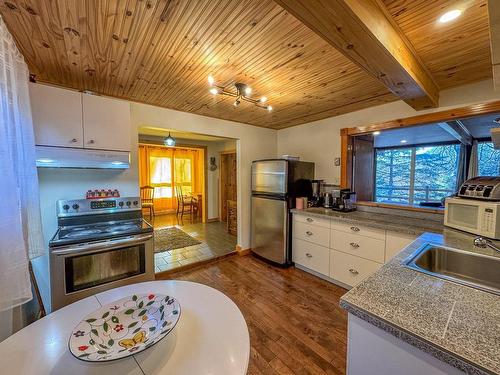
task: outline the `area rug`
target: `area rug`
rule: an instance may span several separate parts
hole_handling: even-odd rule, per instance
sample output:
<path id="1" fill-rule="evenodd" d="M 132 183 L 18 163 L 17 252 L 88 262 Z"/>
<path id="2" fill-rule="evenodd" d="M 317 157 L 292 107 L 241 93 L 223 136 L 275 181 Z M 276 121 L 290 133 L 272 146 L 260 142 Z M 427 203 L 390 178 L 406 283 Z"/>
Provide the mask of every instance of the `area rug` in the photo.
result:
<path id="1" fill-rule="evenodd" d="M 180 229 L 176 227 L 169 227 L 167 228 L 155 230 L 154 235 L 154 247 L 155 253 L 158 253 L 170 250 L 196 245 L 202 243 Z"/>

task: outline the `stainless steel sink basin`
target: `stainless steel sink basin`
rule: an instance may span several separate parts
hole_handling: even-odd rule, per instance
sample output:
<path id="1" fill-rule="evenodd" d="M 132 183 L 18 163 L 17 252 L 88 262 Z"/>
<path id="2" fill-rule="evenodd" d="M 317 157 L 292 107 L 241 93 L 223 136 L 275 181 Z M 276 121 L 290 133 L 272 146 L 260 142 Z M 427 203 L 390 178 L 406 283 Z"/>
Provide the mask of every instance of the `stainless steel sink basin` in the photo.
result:
<path id="1" fill-rule="evenodd" d="M 411 255 L 404 263 L 406 267 L 440 278 L 452 281 L 499 295 L 500 295 L 500 258 L 475 253 L 431 244 L 425 244 Z"/>

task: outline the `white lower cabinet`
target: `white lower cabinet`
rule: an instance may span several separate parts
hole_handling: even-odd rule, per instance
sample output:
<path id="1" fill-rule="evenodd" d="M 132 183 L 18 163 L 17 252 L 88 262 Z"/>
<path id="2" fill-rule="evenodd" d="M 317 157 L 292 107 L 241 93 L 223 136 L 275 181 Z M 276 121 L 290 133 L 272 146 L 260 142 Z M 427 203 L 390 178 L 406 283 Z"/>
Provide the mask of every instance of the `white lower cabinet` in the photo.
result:
<path id="1" fill-rule="evenodd" d="M 307 268 L 324 275 L 328 275 L 329 273 L 330 249 L 313 243 L 296 238 L 293 238 L 293 261 L 297 264 L 301 265 Z"/>
<path id="2" fill-rule="evenodd" d="M 328 218 L 311 217 L 300 214 L 294 214 L 293 225 L 293 237 L 292 258 L 295 263 L 349 287 L 353 287 L 378 270 L 384 263 L 389 261 L 392 257 L 414 240 L 416 236 L 407 235 L 379 229 L 345 223 L 334 220 L 330 222 Z"/>
<path id="3" fill-rule="evenodd" d="M 344 284 L 354 287 L 367 277 L 379 269 L 382 265 L 382 264 L 335 250 L 330 250 L 330 278 L 337 280 Z"/>

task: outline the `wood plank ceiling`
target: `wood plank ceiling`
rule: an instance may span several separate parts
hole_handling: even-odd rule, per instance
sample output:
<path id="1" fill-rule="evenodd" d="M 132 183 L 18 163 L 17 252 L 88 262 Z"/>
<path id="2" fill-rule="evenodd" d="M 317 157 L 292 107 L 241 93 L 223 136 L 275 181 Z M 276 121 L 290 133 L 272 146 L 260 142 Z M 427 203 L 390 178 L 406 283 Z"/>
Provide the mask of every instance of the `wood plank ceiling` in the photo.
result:
<path id="1" fill-rule="evenodd" d="M 379 81 L 373 78 L 271 0 L 0 0 L 0 12 L 25 57 L 31 71 L 39 81 L 203 115 L 277 129 L 288 127 L 397 100 Z M 458 2 L 450 0 L 384 0 L 386 6 L 411 43 L 440 88 L 447 88 L 492 77 L 486 0 L 468 0 L 464 13 L 459 20 L 449 25 L 437 25 L 436 20 L 440 14 Z M 249 84 L 257 97 L 265 95 L 275 110 L 269 113 L 246 102 L 235 108 L 231 97 L 209 95 L 207 80 L 209 74 L 214 76 L 218 84 L 229 85 L 237 81 Z"/>

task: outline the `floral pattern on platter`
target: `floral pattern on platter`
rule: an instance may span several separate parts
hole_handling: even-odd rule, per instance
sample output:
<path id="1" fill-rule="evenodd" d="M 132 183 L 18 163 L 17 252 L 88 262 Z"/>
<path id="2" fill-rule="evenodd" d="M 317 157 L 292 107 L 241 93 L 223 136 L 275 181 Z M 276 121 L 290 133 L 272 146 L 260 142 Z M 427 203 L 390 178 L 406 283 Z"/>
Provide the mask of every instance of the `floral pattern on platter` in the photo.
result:
<path id="1" fill-rule="evenodd" d="M 149 348 L 171 332 L 179 320 L 181 310 L 178 302 L 174 297 L 158 294 L 143 294 L 129 296 L 102 307 L 98 310 L 84 318 L 73 330 L 69 339 L 69 350 L 76 358 L 86 361 L 97 362 L 108 361 L 126 357 Z"/>

